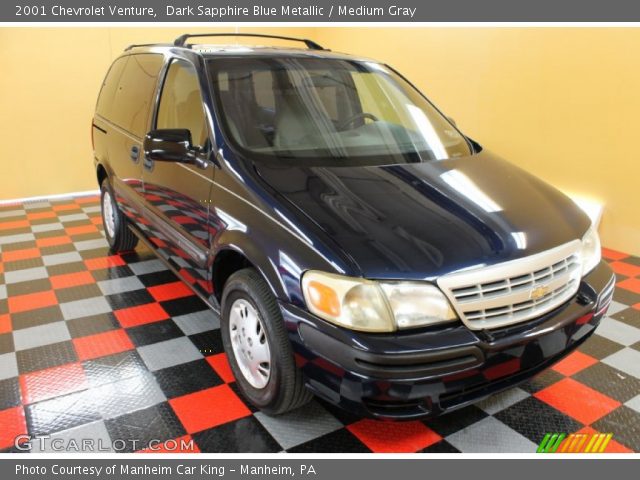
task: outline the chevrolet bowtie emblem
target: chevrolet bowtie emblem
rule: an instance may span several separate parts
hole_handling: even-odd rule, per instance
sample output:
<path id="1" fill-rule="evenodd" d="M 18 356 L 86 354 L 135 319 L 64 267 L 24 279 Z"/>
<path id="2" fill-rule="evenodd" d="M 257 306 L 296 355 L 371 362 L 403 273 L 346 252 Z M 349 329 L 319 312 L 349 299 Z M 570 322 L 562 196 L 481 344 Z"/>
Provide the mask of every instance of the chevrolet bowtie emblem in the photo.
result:
<path id="1" fill-rule="evenodd" d="M 549 293 L 550 289 L 548 286 L 544 285 L 537 285 L 531 290 L 530 295 L 530 299 L 535 300 L 537 300 L 543 297 Z"/>

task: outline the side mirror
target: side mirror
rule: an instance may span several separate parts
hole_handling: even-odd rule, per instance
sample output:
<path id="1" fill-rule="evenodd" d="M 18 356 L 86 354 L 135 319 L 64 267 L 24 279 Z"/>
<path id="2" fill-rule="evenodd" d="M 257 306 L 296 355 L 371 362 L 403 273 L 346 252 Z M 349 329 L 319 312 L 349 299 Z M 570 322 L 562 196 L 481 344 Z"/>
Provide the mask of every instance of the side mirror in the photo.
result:
<path id="1" fill-rule="evenodd" d="M 150 160 L 157 161 L 187 163 L 194 163 L 196 159 L 195 151 L 192 145 L 191 135 L 189 129 L 157 129 L 151 131 L 146 134 L 143 145 L 145 157 Z"/>

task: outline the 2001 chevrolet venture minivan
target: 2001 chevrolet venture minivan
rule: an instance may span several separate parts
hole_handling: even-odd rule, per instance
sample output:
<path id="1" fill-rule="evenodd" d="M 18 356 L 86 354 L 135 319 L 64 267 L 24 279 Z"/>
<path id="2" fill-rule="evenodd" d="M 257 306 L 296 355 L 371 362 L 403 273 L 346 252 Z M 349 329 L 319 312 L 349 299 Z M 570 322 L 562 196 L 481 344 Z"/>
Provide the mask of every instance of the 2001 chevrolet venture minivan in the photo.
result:
<path id="1" fill-rule="evenodd" d="M 301 406 L 315 395 L 361 415 L 401 419 L 432 416 L 455 409 L 526 380 L 574 350 L 592 334 L 611 301 L 615 277 L 600 256 L 600 241 L 587 215 L 561 192 L 487 151 L 465 135 L 401 75 L 385 64 L 327 51 L 312 41 L 278 37 L 306 43 L 304 49 L 189 44 L 191 38 L 209 35 L 183 35 L 172 44 L 131 46 L 113 63 L 102 85 L 92 126 L 95 165 L 101 189 L 105 234 L 114 252 L 131 250 L 140 238 L 215 310 L 220 312 L 223 344 L 239 388 L 249 402 L 273 415 Z"/>

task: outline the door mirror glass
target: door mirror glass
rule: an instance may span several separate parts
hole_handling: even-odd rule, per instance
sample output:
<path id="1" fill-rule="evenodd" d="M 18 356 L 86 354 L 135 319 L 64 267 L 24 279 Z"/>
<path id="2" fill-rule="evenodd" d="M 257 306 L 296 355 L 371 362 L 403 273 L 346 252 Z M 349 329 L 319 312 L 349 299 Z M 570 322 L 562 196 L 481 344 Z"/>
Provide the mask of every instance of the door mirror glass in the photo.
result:
<path id="1" fill-rule="evenodd" d="M 189 129 L 157 129 L 149 131 L 145 137 L 143 148 L 145 155 L 149 160 L 158 161 L 188 163 L 192 163 L 195 158 L 195 151 L 192 145 L 191 135 Z"/>

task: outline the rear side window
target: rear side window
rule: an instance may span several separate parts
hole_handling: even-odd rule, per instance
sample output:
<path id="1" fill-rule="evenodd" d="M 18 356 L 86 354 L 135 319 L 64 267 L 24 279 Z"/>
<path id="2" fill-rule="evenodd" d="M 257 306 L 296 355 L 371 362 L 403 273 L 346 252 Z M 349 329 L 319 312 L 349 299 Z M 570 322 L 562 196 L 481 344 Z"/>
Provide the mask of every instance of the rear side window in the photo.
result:
<path id="1" fill-rule="evenodd" d="M 129 57 L 120 57 L 111 66 L 103 82 L 96 106 L 96 112 L 100 115 L 108 119 L 111 117 L 112 108 L 114 95 L 116 91 L 123 71 Z"/>
<path id="2" fill-rule="evenodd" d="M 173 60 L 168 70 L 162 91 L 157 115 L 156 128 L 161 129 L 188 129 L 191 134 L 193 146 L 206 147 L 208 132 L 205 114 L 203 108 L 203 103 L 196 69 L 189 63 L 182 60 Z"/>
<path id="3" fill-rule="evenodd" d="M 110 111 L 107 117 L 112 122 L 136 136 L 142 137 L 146 132 L 149 113 L 156 87 L 158 76 L 164 61 L 164 56 L 157 54 L 138 54 L 129 56 L 122 72 L 116 89 L 112 98 Z"/>

